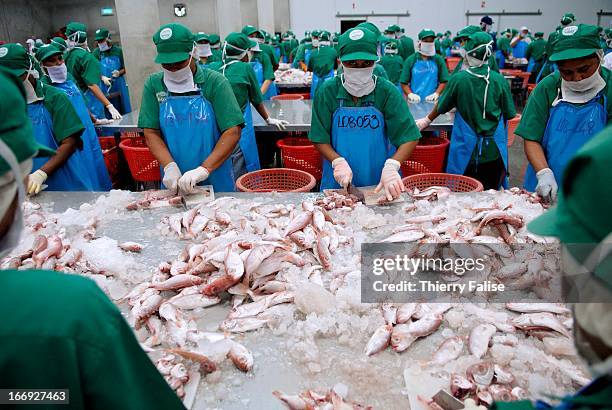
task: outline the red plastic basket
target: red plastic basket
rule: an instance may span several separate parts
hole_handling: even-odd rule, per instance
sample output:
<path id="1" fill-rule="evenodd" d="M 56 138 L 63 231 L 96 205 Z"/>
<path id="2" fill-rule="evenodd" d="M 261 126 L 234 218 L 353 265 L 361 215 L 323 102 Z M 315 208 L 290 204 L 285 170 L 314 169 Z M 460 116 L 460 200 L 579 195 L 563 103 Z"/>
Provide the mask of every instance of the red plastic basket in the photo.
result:
<path id="1" fill-rule="evenodd" d="M 236 186 L 239 191 L 244 192 L 270 192 L 274 191 L 281 192 L 308 192 L 315 186 L 316 182 L 315 178 L 307 172 L 295 169 L 281 168 L 268 169 L 251 172 L 241 176 L 236 181 Z"/>
<path id="2" fill-rule="evenodd" d="M 422 190 L 426 189 L 432 186 L 445 186 L 451 189 L 452 192 L 478 192 L 483 191 L 483 185 L 477 180 L 473 178 L 460 175 L 444 173 L 429 173 L 410 176 L 407 177 L 402 180 L 406 189 L 411 190 L 415 188 Z"/>
<path id="3" fill-rule="evenodd" d="M 433 137 L 422 137 L 419 141 L 417 146 L 409 158 L 409 161 L 418 162 L 431 172 L 443 172 L 444 168 L 444 163 L 450 142 L 447 138 Z"/>
<path id="4" fill-rule="evenodd" d="M 447 57 L 446 60 L 446 64 L 449 72 L 452 72 L 456 67 L 461 59 L 460 57 Z"/>
<path id="5" fill-rule="evenodd" d="M 110 176 L 112 181 L 116 177 L 119 171 L 119 153 L 114 136 L 103 136 L 99 137 L 99 141 L 105 163 Z"/>
<path id="6" fill-rule="evenodd" d="M 508 119 L 507 131 L 508 141 L 507 146 L 509 147 L 514 143 L 515 139 L 515 131 L 519 124 L 521 119 L 521 115 L 517 114 L 513 119 L 509 120 Z"/>
<path id="7" fill-rule="evenodd" d="M 322 176 L 322 162 L 320 154 L 313 144 L 306 138 L 301 138 L 289 137 L 277 141 L 277 146 L 281 152 L 282 163 L 284 167 L 304 171 L 314 176 L 317 181 L 321 180 Z"/>
<path id="8" fill-rule="evenodd" d="M 418 162 L 412 161 L 406 161 L 401 164 L 401 168 L 402 174 L 405 177 L 413 175 L 422 174 L 431 172 L 427 167 L 422 164 Z"/>
<path id="9" fill-rule="evenodd" d="M 121 133 L 121 139 L 128 138 L 137 138 L 141 137 L 140 133 L 137 131 L 126 131 Z"/>
<path id="10" fill-rule="evenodd" d="M 273 96 L 272 95 L 271 100 L 303 100 L 304 98 L 304 96 L 300 94 L 279 94 L 281 95 Z"/>
<path id="11" fill-rule="evenodd" d="M 124 139 L 120 142 L 120 146 L 125 156 L 133 178 L 138 182 L 161 181 L 160 165 L 148 148 L 143 137 L 139 137 L 137 138 L 128 138 Z"/>
<path id="12" fill-rule="evenodd" d="M 310 98 L 310 93 L 297 93 L 292 95 L 298 95 L 302 96 L 304 100 L 309 100 Z"/>

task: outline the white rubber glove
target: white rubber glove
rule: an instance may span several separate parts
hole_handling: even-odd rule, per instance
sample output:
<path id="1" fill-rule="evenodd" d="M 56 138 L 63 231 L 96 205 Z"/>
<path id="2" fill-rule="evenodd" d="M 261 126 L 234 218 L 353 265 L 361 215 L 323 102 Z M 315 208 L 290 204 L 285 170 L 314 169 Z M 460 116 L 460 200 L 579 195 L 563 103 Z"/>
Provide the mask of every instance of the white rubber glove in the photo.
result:
<path id="1" fill-rule="evenodd" d="M 94 125 L 105 125 L 113 123 L 113 120 L 104 118 L 100 119 L 96 119 L 94 123 Z"/>
<path id="2" fill-rule="evenodd" d="M 196 185 L 200 182 L 205 180 L 209 177 L 210 173 L 205 167 L 199 166 L 198 168 L 191 170 L 187 172 L 180 178 L 178 182 L 179 190 L 186 193 L 193 193 Z"/>
<path id="3" fill-rule="evenodd" d="M 111 85 L 111 80 L 110 78 L 105 76 L 101 76 L 102 82 L 108 87 L 112 86 Z"/>
<path id="4" fill-rule="evenodd" d="M 113 70 L 112 73 L 111 72 L 113 78 L 116 78 L 120 77 L 120 72 L 117 70 Z"/>
<path id="5" fill-rule="evenodd" d="M 28 179 L 27 188 L 27 193 L 31 195 L 36 195 L 41 191 L 43 183 L 47 180 L 48 176 L 45 172 L 40 169 L 29 175 Z"/>
<path id="6" fill-rule="evenodd" d="M 352 182 L 353 173 L 347 161 L 344 158 L 340 157 L 332 161 L 331 166 L 332 164 L 334 178 L 339 185 L 345 188 Z"/>
<path id="7" fill-rule="evenodd" d="M 426 102 L 435 102 L 438 100 L 439 96 L 440 95 L 436 92 L 433 93 L 429 95 L 425 98 Z"/>
<path id="8" fill-rule="evenodd" d="M 407 99 L 408 103 L 419 103 L 421 100 L 420 96 L 414 93 L 411 93 L 407 95 Z"/>
<path id="9" fill-rule="evenodd" d="M 379 192 L 384 188 L 387 199 L 391 201 L 399 197 L 402 192 L 405 192 L 405 186 L 404 186 L 399 172 L 401 165 L 399 161 L 392 159 L 387 159 L 381 173 L 381 179 L 374 192 Z"/>
<path id="10" fill-rule="evenodd" d="M 175 193 L 177 192 L 178 184 L 179 180 L 182 176 L 181 172 L 176 162 L 172 162 L 164 167 L 164 171 L 163 184 L 166 188 Z"/>
<path id="11" fill-rule="evenodd" d="M 423 131 L 425 129 L 430 125 L 432 121 L 430 120 L 428 116 L 416 120 L 416 124 L 419 130 L 419 131 Z"/>
<path id="12" fill-rule="evenodd" d="M 281 120 L 269 117 L 266 120 L 267 124 L 272 126 L 276 126 L 280 131 L 285 130 L 286 126 L 289 125 L 289 122 L 285 120 Z"/>
<path id="13" fill-rule="evenodd" d="M 545 201 L 550 203 L 556 201 L 557 197 L 558 188 L 553 171 L 549 168 L 545 168 L 536 173 L 536 175 L 538 182 L 536 188 L 536 193 Z"/>
<path id="14" fill-rule="evenodd" d="M 113 105 L 114 104 L 110 104 L 105 107 L 109 112 L 110 113 L 113 120 L 121 119 L 122 117 L 122 116 L 116 109 Z"/>

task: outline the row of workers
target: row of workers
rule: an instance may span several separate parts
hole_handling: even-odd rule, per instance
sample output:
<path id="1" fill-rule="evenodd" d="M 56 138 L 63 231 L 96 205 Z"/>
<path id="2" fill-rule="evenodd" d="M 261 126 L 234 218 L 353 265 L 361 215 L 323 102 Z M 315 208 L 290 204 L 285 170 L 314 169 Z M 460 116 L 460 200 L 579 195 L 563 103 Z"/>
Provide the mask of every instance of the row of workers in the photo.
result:
<path id="1" fill-rule="evenodd" d="M 71 407 L 94 409 L 127 409 L 140 408 L 174 410 L 184 408 L 180 400 L 164 380 L 142 348 L 119 310 L 92 280 L 76 275 L 67 275 L 60 272 L 35 270 L 3 270 L 0 275 L 0 286 L 6 294 L 0 299 L 0 338 L 3 348 L 0 354 L 0 367 L 3 371 L 0 389 L 69 389 Z M 611 265 L 612 220 L 608 211 L 612 205 L 612 197 L 595 182 L 607 180 L 610 173 L 609 159 L 612 152 L 612 127 L 608 127 L 581 148 L 567 166 L 559 204 L 527 226 L 535 234 L 559 237 L 563 254 L 561 269 L 566 279 L 580 277 L 581 295 L 588 288 L 591 299 L 573 306 L 574 340 L 578 354 L 588 365 L 593 381 L 579 391 L 559 398 L 560 403 L 556 405 L 526 400 L 508 403 L 494 402 L 492 410 L 531 410 L 535 409 L 568 410 L 609 408 L 612 398 L 612 310 L 609 303 L 596 303 L 601 300 L 610 300 L 612 290 Z M 25 182 L 38 156 L 53 155 L 51 151 L 36 142 L 26 110 L 25 92 L 22 80 L 0 66 L 0 110 L 6 117 L 0 125 L 0 258 L 7 256 L 19 244 L 23 222 L 20 204 L 25 198 Z"/>

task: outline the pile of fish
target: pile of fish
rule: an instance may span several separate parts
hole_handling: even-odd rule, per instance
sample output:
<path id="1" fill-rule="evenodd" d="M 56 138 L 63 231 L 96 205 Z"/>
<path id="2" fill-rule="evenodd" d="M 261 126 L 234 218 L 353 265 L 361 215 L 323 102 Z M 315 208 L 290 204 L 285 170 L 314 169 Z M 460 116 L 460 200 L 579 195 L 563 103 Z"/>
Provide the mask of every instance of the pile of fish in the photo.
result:
<path id="1" fill-rule="evenodd" d="M 275 73 L 275 81 L 279 83 L 290 84 L 310 85 L 312 81 L 312 72 L 305 72 L 300 69 L 294 69 L 292 68 L 285 71 L 277 70 Z"/>
<path id="2" fill-rule="evenodd" d="M 279 391 L 273 391 L 272 394 L 276 397 L 290 410 L 303 410 L 307 409 L 318 410 L 371 410 L 372 407 L 350 402 L 346 400 L 346 396 L 347 390 L 342 388 L 346 386 L 336 386 L 325 393 L 321 393 L 310 389 L 303 392 L 298 395 L 291 395 L 283 393 Z"/>
<path id="3" fill-rule="evenodd" d="M 524 352 L 535 355 L 545 377 L 555 380 L 560 392 L 587 382 L 573 350 L 569 310 L 557 303 L 512 303 L 504 304 L 445 303 L 363 304 L 360 300 L 360 245 L 364 242 L 411 242 L 405 247 L 415 255 L 486 258 L 488 278 L 508 284 L 512 289 L 537 293 L 550 286 L 557 268 L 553 260 L 537 250 L 551 241 L 528 233 L 525 225 L 545 209 L 537 197 L 518 189 L 457 196 L 444 187 L 410 192 L 413 201 L 391 207 L 367 208 L 355 197 L 332 191 L 297 204 L 272 198 L 239 199 L 226 196 L 184 211 L 167 206 L 174 197 L 158 191 L 115 203 L 116 210 L 106 209 L 99 220 L 88 206 L 66 215 L 49 213 L 28 202 L 25 217 L 30 245 L 21 246 L 19 252 L 0 261 L 2 268 L 49 268 L 92 277 L 101 276 L 124 280 L 130 288 L 121 298 L 115 297 L 142 344 L 168 382 L 187 405 L 194 402 L 196 386 L 214 379 L 226 365 L 236 374 L 256 374 L 258 357 L 249 350 L 248 332 L 270 327 L 273 333 L 285 335 L 287 351 L 311 372 L 321 374 L 336 367 L 340 358 L 329 357 L 317 343 L 325 338 L 338 341 L 338 346 L 354 348 L 353 360 L 368 365 L 422 355 L 427 346 L 436 346 L 417 365 L 441 380 L 440 388 L 448 389 L 460 400 L 470 398 L 487 406 L 492 399 L 534 397 L 534 392 L 523 371 L 538 374 L 538 368 L 522 369 L 530 360 L 517 358 Z M 153 223 L 166 240 L 181 246 L 159 251 L 159 257 L 150 264 L 145 281 L 131 282 L 119 272 L 87 257 L 89 248 L 104 244 L 128 258 L 144 258 L 136 253 L 151 251 L 146 239 L 133 235 L 128 243 L 98 236 L 97 225 L 120 215 L 143 222 L 158 207 L 167 207 L 167 216 L 156 216 Z M 342 392 L 309 390 L 296 396 L 273 393 L 290 408 L 365 408 L 347 401 Z M 214 327 L 201 325 L 212 307 L 227 309 L 215 317 Z M 61 222 L 82 214 L 80 227 L 64 229 Z M 371 402 L 360 393 L 363 386 L 353 387 L 358 400 Z M 456 280 L 450 275 L 443 275 L 443 280 Z M 263 337 L 261 330 L 251 336 Z"/>

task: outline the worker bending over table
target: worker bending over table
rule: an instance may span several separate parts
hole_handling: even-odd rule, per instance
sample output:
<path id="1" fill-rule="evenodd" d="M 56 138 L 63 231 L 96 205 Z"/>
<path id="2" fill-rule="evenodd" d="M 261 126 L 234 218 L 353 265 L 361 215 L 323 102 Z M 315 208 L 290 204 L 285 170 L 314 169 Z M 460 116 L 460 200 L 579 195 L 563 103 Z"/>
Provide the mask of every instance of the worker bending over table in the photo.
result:
<path id="1" fill-rule="evenodd" d="M 213 70 L 201 68 L 196 62 L 196 56 L 194 36 L 188 28 L 178 23 L 161 25 L 153 37 L 157 50 L 156 62 L 162 65 L 162 71 L 153 74 L 145 81 L 138 124 L 143 129 L 147 144 L 153 155 L 160 163 L 163 169 L 163 185 L 170 190 L 191 193 L 197 184 L 212 184 L 216 192 L 230 192 L 234 190 L 234 181 L 230 156 L 240 138 L 241 128 L 244 124 L 244 119 L 228 80 Z"/>

